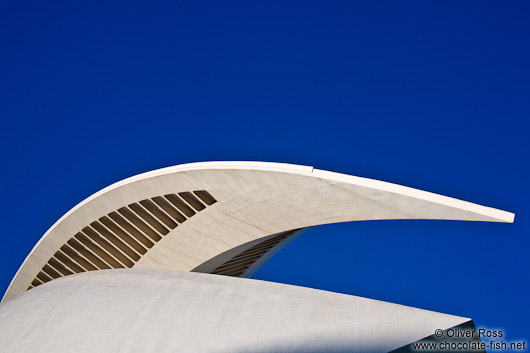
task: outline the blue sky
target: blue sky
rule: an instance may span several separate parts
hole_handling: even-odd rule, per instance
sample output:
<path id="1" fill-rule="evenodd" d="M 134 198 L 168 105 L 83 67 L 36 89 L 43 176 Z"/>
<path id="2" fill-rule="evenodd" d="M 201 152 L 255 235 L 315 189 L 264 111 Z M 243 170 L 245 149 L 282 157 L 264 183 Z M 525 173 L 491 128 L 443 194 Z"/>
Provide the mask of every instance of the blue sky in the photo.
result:
<path id="1" fill-rule="evenodd" d="M 48 227 L 78 202 L 111 183 L 145 171 L 188 162 L 215 160 L 250 160 L 286 162 L 393 182 L 515 212 L 515 224 L 420 221 L 359 222 L 315 227 L 278 254 L 256 273 L 255 278 L 342 292 L 473 318 L 477 326 L 504 328 L 507 340 L 528 338 L 529 243 L 528 234 L 529 189 L 528 172 L 530 93 L 530 2 L 457 1 L 437 2 L 332 1 L 212 2 L 142 2 L 0 1 L 0 81 L 1 207 L 0 288 L 4 290 L 24 258 Z"/>

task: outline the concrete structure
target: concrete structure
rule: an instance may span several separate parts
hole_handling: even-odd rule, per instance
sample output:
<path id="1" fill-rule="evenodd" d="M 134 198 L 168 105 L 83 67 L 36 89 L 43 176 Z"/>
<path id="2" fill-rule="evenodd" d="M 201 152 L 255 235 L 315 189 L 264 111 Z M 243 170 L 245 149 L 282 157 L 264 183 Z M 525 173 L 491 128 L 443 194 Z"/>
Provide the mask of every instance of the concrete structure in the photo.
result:
<path id="1" fill-rule="evenodd" d="M 3 300 L 8 299 L 38 285 L 69 274 L 93 270 L 129 267 L 222 273 L 223 265 L 236 271 L 222 274 L 244 275 L 247 270 L 225 262 L 253 247 L 263 249 L 279 240 L 278 245 L 301 229 L 321 224 L 365 220 L 404 219 L 440 219 L 503 222 L 513 222 L 514 214 L 394 184 L 319 170 L 310 167 L 273 163 L 239 162 L 211 162 L 188 164 L 159 170 L 139 175 L 111 185 L 77 205 L 48 230 L 28 256 L 13 280 Z"/>
<path id="2" fill-rule="evenodd" d="M 211 162 L 181 165 L 139 175 L 109 186 L 77 205 L 50 228 L 24 261 L 4 296 L 3 301 L 16 297 L 0 306 L 0 337 L 15 337 L 12 332 L 26 320 L 61 321 L 67 313 L 80 322 L 86 321 L 85 314 L 78 312 L 74 305 L 91 304 L 96 312 L 115 305 L 124 311 L 133 310 L 135 303 L 120 299 L 125 295 L 144 301 L 154 295 L 149 288 L 150 284 L 172 294 L 148 303 L 150 310 L 170 310 L 175 300 L 195 307 L 214 299 L 205 294 L 195 298 L 193 293 L 230 291 L 255 295 L 250 288 L 257 286 L 264 292 L 254 299 L 259 302 L 281 297 L 277 309 L 281 311 L 296 307 L 296 317 L 290 318 L 293 330 L 282 342 L 280 331 L 274 331 L 275 319 L 262 319 L 266 334 L 262 339 L 281 339 L 266 347 L 280 347 L 278 351 L 295 351 L 301 347 L 327 351 L 348 347 L 357 351 L 382 351 L 424 337 L 435 324 L 445 328 L 465 323 L 469 320 L 358 298 L 272 284 L 199 274 L 167 273 L 156 270 L 189 271 L 240 277 L 248 277 L 271 256 L 309 227 L 329 223 L 364 220 L 403 219 L 439 219 L 502 222 L 513 222 L 514 214 L 390 183 L 319 170 L 309 167 L 275 163 L 245 162 Z M 353 312 L 343 317 L 337 312 L 323 321 L 330 327 L 330 337 L 353 334 L 351 339 L 342 338 L 347 343 L 330 346 L 327 339 L 317 339 L 308 346 L 300 345 L 301 340 L 309 339 L 313 334 L 304 328 L 321 299 L 326 304 L 321 307 L 321 318 L 339 302 Z M 253 327 L 238 335 L 245 341 L 234 341 L 225 333 L 219 339 L 184 351 L 211 351 L 216 345 L 228 351 L 251 351 Z M 258 304 L 244 306 L 229 297 L 220 302 L 219 314 L 236 309 L 238 320 L 254 322 L 252 313 L 260 310 Z M 207 312 L 198 310 L 194 321 L 177 313 L 167 324 L 182 325 L 182 319 L 196 329 L 203 326 Z M 174 341 L 146 341 L 154 351 L 165 345 L 175 347 L 191 338 L 175 333 Z M 369 316 L 374 318 L 374 326 L 365 332 L 353 323 L 356 314 L 365 322 Z M 409 319 L 426 325 L 411 326 L 410 336 L 397 329 L 399 323 Z M 107 283 L 107 278 L 114 278 L 119 288 L 124 283 L 123 291 L 109 291 L 96 283 Z M 27 333 L 28 351 L 34 351 L 42 336 Z M 100 337 L 89 329 L 76 338 L 86 340 L 88 346 Z M 27 312 L 31 306 L 42 306 L 47 313 L 34 313 L 28 318 L 19 315 L 20 310 Z M 68 307 L 55 298 L 62 293 L 73 299 Z M 212 334 L 224 332 L 217 328 L 221 323 L 208 323 Z M 401 314 L 384 319 L 384 312 L 392 313 L 394 309 Z M 331 318 L 337 315 L 345 320 L 330 325 Z M 382 336 L 374 331 L 388 326 L 389 331 Z M 150 327 L 156 324 L 139 320 L 136 324 Z M 47 325 L 41 329 L 52 334 L 55 329 Z M 102 317 L 112 321 L 112 314 L 103 313 Z M 155 281 L 168 277 L 173 278 L 161 284 Z M 127 284 L 137 281 L 139 288 L 135 289 Z M 66 331 L 61 323 L 56 323 L 57 330 Z M 137 272 L 123 268 L 150 269 Z M 111 331 L 119 327 L 111 325 L 106 328 Z M 123 269 L 119 271 L 102 272 L 110 269 Z M 348 331 L 347 325 L 353 325 L 353 331 Z M 295 300 L 289 296 L 296 291 Z"/>
<path id="3" fill-rule="evenodd" d="M 3 304 L 0 308 L 0 353 L 97 352 L 196 352 L 236 353 L 259 352 L 298 352 L 302 353 L 363 352 L 389 352 L 431 335 L 438 329 L 446 329 L 467 323 L 469 319 L 346 295 L 300 287 L 254 280 L 207 274 L 174 271 L 121 269 L 85 273 L 62 278 L 34 289 Z"/>

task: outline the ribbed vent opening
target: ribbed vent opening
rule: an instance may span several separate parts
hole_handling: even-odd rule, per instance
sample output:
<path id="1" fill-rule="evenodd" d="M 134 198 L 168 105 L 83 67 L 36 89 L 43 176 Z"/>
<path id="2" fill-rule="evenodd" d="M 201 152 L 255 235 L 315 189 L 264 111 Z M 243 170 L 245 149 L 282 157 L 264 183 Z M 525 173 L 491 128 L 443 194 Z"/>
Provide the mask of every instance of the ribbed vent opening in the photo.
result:
<path id="1" fill-rule="evenodd" d="M 132 224 L 119 214 L 115 212 L 112 212 L 107 216 L 117 223 L 125 231 L 129 234 L 135 239 L 136 239 L 148 248 L 151 248 L 154 244 L 148 237 Z"/>
<path id="2" fill-rule="evenodd" d="M 238 277 L 242 275 L 257 261 L 264 255 L 273 248 L 288 237 L 296 232 L 297 230 L 281 233 L 274 237 L 268 239 L 252 247 L 233 257 L 229 260 L 214 269 L 211 273 L 215 274 Z"/>
<path id="3" fill-rule="evenodd" d="M 90 260 L 103 269 L 118 268 L 123 268 L 124 266 L 122 265 L 101 248 L 101 246 L 87 236 L 87 234 L 83 232 L 80 232 L 75 235 L 76 240 L 78 240 L 88 250 L 87 254 L 92 254 Z M 88 234 L 93 235 L 91 232 L 87 232 Z"/>
<path id="4" fill-rule="evenodd" d="M 191 193 L 189 192 L 182 192 L 178 194 L 190 205 L 196 210 L 199 211 L 203 210 L 205 207 L 205 205 Z"/>
<path id="5" fill-rule="evenodd" d="M 57 259 L 64 265 L 76 273 L 84 272 L 84 269 L 73 261 L 60 251 L 59 251 L 55 253 L 54 257 Z"/>
<path id="6" fill-rule="evenodd" d="M 38 279 L 37 278 L 33 280 L 31 284 L 34 287 L 38 286 L 43 283 L 44 282 L 42 282 Z"/>
<path id="7" fill-rule="evenodd" d="M 62 277 L 58 272 L 48 265 L 45 265 L 42 270 L 44 273 L 53 279 L 58 279 L 56 278 Z"/>
<path id="8" fill-rule="evenodd" d="M 99 219 L 99 220 L 107 229 L 115 234 L 123 241 L 129 245 L 134 250 L 141 255 L 145 254 L 147 250 L 141 243 L 138 239 L 133 236 L 119 226 L 106 216 Z"/>
<path id="9" fill-rule="evenodd" d="M 92 228 L 105 238 L 109 240 L 112 244 L 124 254 L 128 255 L 127 261 L 129 261 L 129 258 L 135 261 L 139 261 L 140 257 L 135 251 L 119 238 L 113 233 L 105 227 L 100 223 L 96 221 L 96 222 L 91 223 Z"/>
<path id="10" fill-rule="evenodd" d="M 180 223 L 183 223 L 186 219 L 186 217 L 167 201 L 165 198 L 159 196 L 153 198 L 153 201 L 162 209 L 175 220 Z"/>
<path id="11" fill-rule="evenodd" d="M 97 267 L 96 267 L 85 258 L 82 256 L 71 247 L 65 244 L 60 249 L 67 257 L 69 259 L 76 264 L 80 266 L 81 266 L 84 271 L 90 271 L 97 270 Z"/>
<path id="12" fill-rule="evenodd" d="M 196 190 L 198 191 L 194 191 L 194 194 L 198 196 L 206 205 L 211 205 L 215 203 L 216 201 L 211 194 L 204 190 Z"/>
<path id="13" fill-rule="evenodd" d="M 37 278 L 42 282 L 44 283 L 48 282 L 52 280 L 53 279 L 49 277 L 42 271 L 37 274 Z"/>
<path id="14" fill-rule="evenodd" d="M 129 208 L 133 210 L 139 217 L 141 217 L 144 222 L 150 225 L 153 229 L 154 230 L 163 235 L 165 235 L 169 232 L 167 228 L 158 221 L 150 214 L 139 204 L 135 203 L 129 205 Z"/>
<path id="15" fill-rule="evenodd" d="M 56 270 L 63 276 L 65 276 L 73 274 L 73 272 L 68 269 L 61 263 L 56 259 L 55 258 L 51 258 L 48 263 L 50 265 Z"/>
<path id="16" fill-rule="evenodd" d="M 179 197 L 177 195 L 173 194 L 168 194 L 170 195 L 164 195 L 169 202 L 185 215 L 188 217 L 192 217 L 195 213 L 192 208 Z"/>
<path id="17" fill-rule="evenodd" d="M 161 235 L 151 228 L 147 223 L 143 221 L 135 214 L 128 208 L 123 207 L 118 210 L 118 212 L 145 234 L 152 240 L 157 243 L 161 238 Z"/>
<path id="18" fill-rule="evenodd" d="M 177 223 L 172 219 L 161 209 L 152 201 L 150 200 L 142 200 L 144 201 L 140 201 L 140 204 L 146 208 L 152 214 L 159 220 L 165 224 L 165 226 L 169 227 L 171 229 L 175 229 L 173 228 L 177 227 Z"/>
<path id="19" fill-rule="evenodd" d="M 101 250 L 98 254 L 110 265 L 115 268 L 124 267 L 132 267 L 133 262 L 124 255 L 105 238 L 100 234 L 90 227 L 83 228 L 83 233 L 87 235 L 97 246 L 97 248 Z"/>
<path id="20" fill-rule="evenodd" d="M 173 229 L 200 211 L 217 202 L 210 193 L 204 190 L 200 190 L 192 192 L 183 192 L 161 196 L 157 196 L 124 206 L 92 222 L 73 235 L 47 262 L 29 285 L 28 290 L 55 279 L 76 273 L 104 269 L 131 267 L 152 247 Z"/>

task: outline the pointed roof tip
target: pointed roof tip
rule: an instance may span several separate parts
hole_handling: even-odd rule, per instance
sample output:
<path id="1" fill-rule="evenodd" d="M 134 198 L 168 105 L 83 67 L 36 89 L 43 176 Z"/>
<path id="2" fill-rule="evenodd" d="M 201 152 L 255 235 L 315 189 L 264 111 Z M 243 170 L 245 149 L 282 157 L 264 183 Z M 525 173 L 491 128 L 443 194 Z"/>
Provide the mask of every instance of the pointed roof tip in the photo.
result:
<path id="1" fill-rule="evenodd" d="M 472 212 L 476 215 L 481 215 L 480 219 L 476 219 L 479 221 L 491 222 L 500 223 L 514 223 L 515 214 L 510 212 L 485 206 L 478 205 L 482 210 L 473 210 Z"/>
<path id="2" fill-rule="evenodd" d="M 506 211 L 489 207 L 476 205 L 480 207 L 480 211 L 478 208 L 473 211 L 477 214 L 480 214 L 489 218 L 484 220 L 487 222 L 508 223 L 514 223 L 515 218 L 515 214 L 511 212 Z"/>
<path id="3" fill-rule="evenodd" d="M 460 199 L 414 188 L 380 180 L 315 169 L 311 172 L 314 177 L 321 178 L 377 190 L 411 198 L 423 201 L 444 207 L 449 207 L 459 213 L 455 218 L 442 218 L 430 217 L 426 219 L 440 219 L 470 221 L 477 221 L 507 223 L 514 223 L 515 214 L 510 212 L 495 208 L 478 204 Z"/>
<path id="4" fill-rule="evenodd" d="M 514 223 L 515 217 L 515 213 L 510 213 L 512 212 L 503 211 L 506 213 L 506 217 L 505 220 L 502 221 L 505 223 Z"/>

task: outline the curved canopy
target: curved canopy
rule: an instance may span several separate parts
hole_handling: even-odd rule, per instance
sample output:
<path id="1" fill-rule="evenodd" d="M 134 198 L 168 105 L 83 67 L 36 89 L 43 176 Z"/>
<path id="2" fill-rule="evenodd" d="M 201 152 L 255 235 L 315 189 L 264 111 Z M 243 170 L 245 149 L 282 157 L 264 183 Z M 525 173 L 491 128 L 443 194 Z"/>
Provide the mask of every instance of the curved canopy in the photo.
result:
<path id="1" fill-rule="evenodd" d="M 3 301 L 41 284 L 70 274 L 102 269 L 131 267 L 216 273 L 235 276 L 248 276 L 277 250 L 299 234 L 301 229 L 323 224 L 364 220 L 411 219 L 435 219 L 504 222 L 513 222 L 514 214 L 436 194 L 381 181 L 319 170 L 312 167 L 275 163 L 251 162 L 206 162 L 180 165 L 137 175 L 114 184 L 98 192 L 77 205 L 54 224 L 42 237 L 28 256 L 13 279 Z"/>
<path id="2" fill-rule="evenodd" d="M 389 352 L 432 335 L 436 330 L 454 328 L 463 333 L 462 324 L 472 324 L 471 319 L 348 295 L 263 281 L 176 271 L 122 269 L 79 274 L 55 281 L 0 305 L 0 339 L 2 352 L 34 353 L 65 352 L 85 353 L 90 352 L 192 352 L 196 353 L 217 352 L 277 353 L 282 352 L 326 353 L 337 352 Z M 473 327 L 468 333 L 477 335 Z"/>

